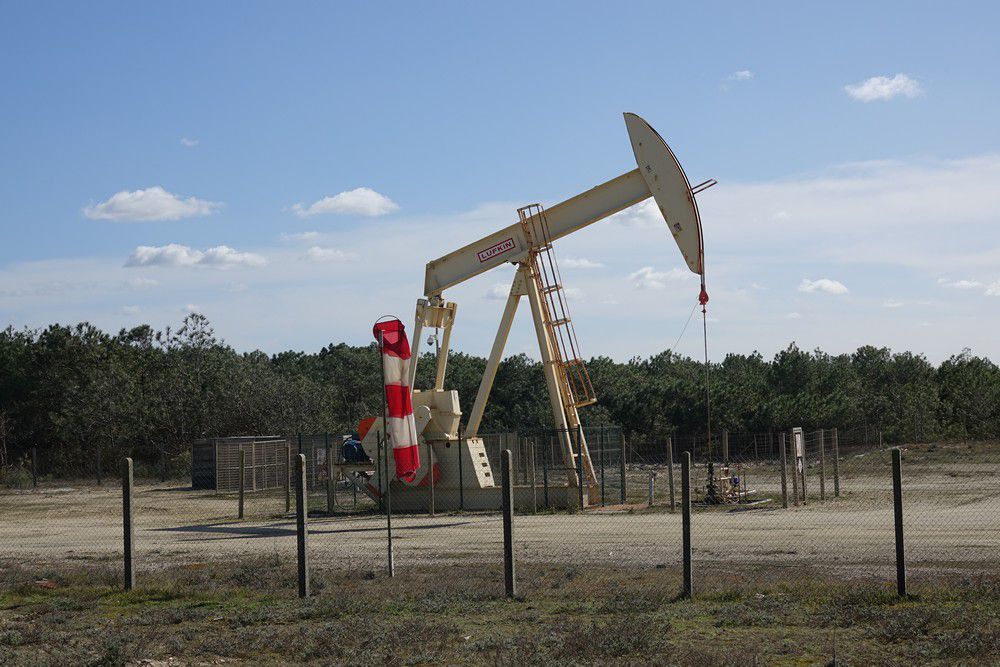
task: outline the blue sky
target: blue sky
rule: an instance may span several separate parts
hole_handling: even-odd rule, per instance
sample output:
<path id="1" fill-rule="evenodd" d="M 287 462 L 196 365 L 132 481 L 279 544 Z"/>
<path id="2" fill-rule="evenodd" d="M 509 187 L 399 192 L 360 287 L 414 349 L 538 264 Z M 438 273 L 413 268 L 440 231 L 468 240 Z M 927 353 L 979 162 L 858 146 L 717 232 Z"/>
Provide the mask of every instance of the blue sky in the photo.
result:
<path id="1" fill-rule="evenodd" d="M 1000 12 L 988 3 L 960 3 L 943 12 L 931 3 L 733 4 L 601 3 L 269 3 L 74 4 L 6 2 L 0 12 L 0 325 L 29 326 L 86 320 L 112 330 L 142 322 L 173 324 L 196 308 L 238 349 L 317 349 L 329 341 L 367 342 L 372 319 L 388 311 L 410 321 L 426 262 L 514 220 L 516 207 L 536 200 L 549 205 L 635 167 L 620 113 L 641 113 L 670 142 L 693 182 L 716 177 L 720 184 L 700 196 L 712 299 L 710 330 L 713 357 L 756 349 L 769 356 L 791 342 L 841 353 L 866 342 L 923 352 L 936 361 L 967 347 L 1000 360 L 1000 122 L 1000 51 L 994 35 Z M 677 272 L 681 256 L 650 210 L 640 207 L 567 238 L 557 246 L 583 351 L 622 359 L 661 351 L 675 342 L 698 290 Z M 507 266 L 446 293 L 460 304 L 455 347 L 479 354 L 488 351 L 502 304 L 495 296 L 512 277 Z M 532 353 L 533 335 L 526 320 L 518 322 L 509 350 Z M 699 344 L 692 327 L 677 349 L 694 356 Z"/>

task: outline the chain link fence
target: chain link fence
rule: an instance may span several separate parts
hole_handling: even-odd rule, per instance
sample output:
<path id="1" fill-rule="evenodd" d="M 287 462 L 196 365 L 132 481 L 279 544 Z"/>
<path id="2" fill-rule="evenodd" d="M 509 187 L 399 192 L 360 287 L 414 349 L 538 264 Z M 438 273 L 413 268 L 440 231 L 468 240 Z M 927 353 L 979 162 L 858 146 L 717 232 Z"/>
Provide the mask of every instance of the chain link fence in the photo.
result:
<path id="1" fill-rule="evenodd" d="M 312 433 L 199 441 L 189 450 L 134 468 L 133 502 L 135 579 L 141 584 L 169 579 L 182 590 L 197 590 L 206 577 L 229 576 L 244 586 L 295 589 L 297 558 L 295 459 L 304 458 L 309 557 L 315 592 L 323 590 L 324 574 L 363 578 L 389 573 L 391 524 L 393 568 L 440 581 L 441 589 L 498 598 L 504 591 L 504 527 L 500 478 L 502 451 L 511 451 L 513 553 L 521 597 L 558 580 L 618 589 L 640 595 L 677 595 L 684 585 L 682 462 L 690 456 L 691 560 L 693 594 L 708 590 L 882 583 L 890 589 L 897 579 L 892 454 L 869 429 L 816 429 L 752 433 L 674 434 L 655 439 L 629 439 L 615 426 L 597 426 L 583 430 L 593 470 L 564 456 L 561 441 L 582 435 L 549 430 L 484 434 L 478 459 L 464 441 L 433 452 L 436 471 L 414 487 L 396 481 L 382 494 L 377 477 L 392 469 L 383 448 L 372 452 L 365 476 L 344 461 L 342 434 Z M 909 443 L 901 446 L 904 552 L 910 594 L 1000 575 L 1000 441 Z M 35 455 L 35 469 L 8 474 L 0 494 L 0 560 L 121 571 L 123 555 L 122 475 L 103 462 L 102 473 L 87 480 L 54 479 L 44 474 L 43 457 Z"/>

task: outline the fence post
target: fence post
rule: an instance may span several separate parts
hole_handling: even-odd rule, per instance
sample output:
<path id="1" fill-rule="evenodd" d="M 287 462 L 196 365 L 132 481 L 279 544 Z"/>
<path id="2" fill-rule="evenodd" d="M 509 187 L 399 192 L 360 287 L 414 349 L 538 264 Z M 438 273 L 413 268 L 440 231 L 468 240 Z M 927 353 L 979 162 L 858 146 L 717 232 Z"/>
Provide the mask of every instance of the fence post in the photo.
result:
<path id="1" fill-rule="evenodd" d="M 504 562 L 505 593 L 508 598 L 513 598 L 516 594 L 516 582 L 513 543 L 513 491 L 511 451 L 505 448 L 501 453 L 502 510 L 503 518 Z"/>
<path id="2" fill-rule="evenodd" d="M 300 599 L 310 596 L 310 586 L 308 548 L 308 530 L 307 521 L 308 517 L 306 467 L 305 454 L 298 454 L 296 458 L 296 523 L 298 574 L 298 592 Z"/>
<path id="3" fill-rule="evenodd" d="M 324 437 L 325 443 L 326 473 L 327 514 L 332 516 L 335 506 L 335 499 L 334 495 L 336 490 L 335 483 L 333 451 L 328 432 L 324 432 Z"/>
<path id="4" fill-rule="evenodd" d="M 464 432 L 460 424 L 459 427 L 459 438 L 457 451 L 458 455 L 458 466 L 459 488 L 459 509 L 464 512 L 464 490 L 463 467 L 463 454 Z"/>
<path id="5" fill-rule="evenodd" d="M 606 504 L 605 477 L 605 453 L 604 449 L 605 427 L 603 423 L 600 425 L 599 444 L 600 470 L 601 505 L 603 508 Z"/>
<path id="6" fill-rule="evenodd" d="M 691 493 L 690 484 L 691 452 L 684 452 L 682 459 L 681 479 L 682 495 L 682 548 L 683 570 L 683 583 L 682 596 L 689 599 L 693 596 L 692 556 L 691 529 Z"/>
<path id="7" fill-rule="evenodd" d="M 799 506 L 799 499 L 800 499 L 798 486 L 799 476 L 798 464 L 799 460 L 796 453 L 794 432 L 792 432 L 788 442 L 792 452 L 792 466 L 793 502 L 795 506 Z"/>
<path id="8" fill-rule="evenodd" d="M 897 584 L 897 592 L 900 597 L 906 597 L 906 575 L 904 551 L 903 518 L 901 473 L 901 450 L 897 447 L 892 449 L 892 470 L 894 517 Z"/>
<path id="9" fill-rule="evenodd" d="M 655 498 L 655 483 L 656 473 L 652 471 L 649 473 L 648 488 L 648 507 L 653 507 Z"/>
<path id="10" fill-rule="evenodd" d="M 284 486 L 285 504 L 285 511 L 286 513 L 290 512 L 291 506 L 291 495 L 290 482 L 292 473 L 291 466 L 292 461 L 291 454 L 291 444 L 286 440 L 286 460 Z"/>
<path id="11" fill-rule="evenodd" d="M 537 513 L 537 488 L 536 465 L 536 437 L 532 435 L 530 442 L 530 481 L 532 493 L 532 514 Z"/>
<path id="12" fill-rule="evenodd" d="M 824 429 L 820 429 L 819 433 L 820 469 L 820 496 L 821 500 L 825 500 L 825 485 L 826 481 L 825 462 L 825 450 L 826 432 Z"/>
<path id="13" fill-rule="evenodd" d="M 391 486 L 392 476 L 389 472 L 389 445 L 388 440 L 386 437 L 382 450 L 384 458 L 385 472 L 385 492 L 384 494 L 385 502 L 387 537 L 387 558 L 388 572 L 390 577 L 394 577 L 394 557 L 392 541 L 392 528 L 391 521 L 392 517 L 391 502 Z"/>
<path id="14" fill-rule="evenodd" d="M 96 461 L 97 485 L 100 486 L 102 485 L 102 468 L 101 449 L 99 445 L 96 451 Z"/>
<path id="15" fill-rule="evenodd" d="M 433 452 L 431 443 L 428 440 L 427 445 L 427 461 L 429 480 L 429 517 L 435 517 L 435 500 L 434 469 L 432 456 Z"/>
<path id="16" fill-rule="evenodd" d="M 238 519 L 244 519 L 245 495 L 245 451 L 241 444 L 239 455 L 239 463 L 240 467 L 239 474 L 238 516 Z"/>
<path id="17" fill-rule="evenodd" d="M 33 488 L 37 488 L 38 483 L 37 466 L 37 447 L 33 446 L 31 452 L 31 466 L 32 482 Z"/>
<path id="18" fill-rule="evenodd" d="M 802 504 L 807 505 L 807 463 L 808 459 L 807 452 L 807 444 L 805 431 L 803 433 L 803 451 L 801 475 L 801 482 Z"/>
<path id="19" fill-rule="evenodd" d="M 727 466 L 730 460 L 729 451 L 729 432 L 727 428 L 722 431 L 722 462 Z"/>
<path id="20" fill-rule="evenodd" d="M 620 500 L 621 504 L 626 504 L 627 500 L 626 479 L 626 466 L 625 453 L 626 441 L 624 433 L 623 431 L 621 434 L 621 447 L 619 467 L 621 485 L 620 492 Z"/>
<path id="21" fill-rule="evenodd" d="M 834 488 L 834 494 L 835 498 L 840 498 L 840 474 L 839 451 L 839 429 L 835 427 L 833 430 L 833 460 Z"/>
<path id="22" fill-rule="evenodd" d="M 124 587 L 126 591 L 134 589 L 135 584 L 134 555 L 134 530 L 133 493 L 134 489 L 133 462 L 131 458 L 125 458 L 122 463 L 122 486 L 123 520 L 124 574 Z"/>
<path id="23" fill-rule="evenodd" d="M 787 469 L 787 459 L 785 434 L 783 430 L 780 435 L 780 442 L 781 454 L 780 458 L 781 464 L 781 476 L 782 507 L 788 509 Z"/>
<path id="24" fill-rule="evenodd" d="M 548 454 L 551 449 L 552 439 L 550 435 L 548 446 L 543 449 L 542 466 L 543 464 L 543 488 L 544 502 L 546 510 L 550 509 L 548 474 Z"/>
<path id="25" fill-rule="evenodd" d="M 582 424 L 578 424 L 576 441 L 576 463 L 579 495 L 578 499 L 580 512 L 583 512 L 585 508 L 585 487 L 589 486 L 589 479 L 585 481 L 585 477 L 581 443 L 583 439 Z"/>
<path id="26" fill-rule="evenodd" d="M 667 468 L 670 505 L 670 512 L 674 512 L 675 510 L 674 468 L 673 470 L 674 461 L 672 440 L 672 436 L 668 436 L 667 441 L 667 454 L 668 464 Z"/>

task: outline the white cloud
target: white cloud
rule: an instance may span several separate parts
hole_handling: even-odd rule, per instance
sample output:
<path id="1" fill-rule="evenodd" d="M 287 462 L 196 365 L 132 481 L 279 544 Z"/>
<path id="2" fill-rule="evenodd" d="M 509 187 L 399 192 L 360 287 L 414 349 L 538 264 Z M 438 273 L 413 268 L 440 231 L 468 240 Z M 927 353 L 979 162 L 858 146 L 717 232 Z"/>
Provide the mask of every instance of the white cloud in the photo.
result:
<path id="1" fill-rule="evenodd" d="M 258 267 L 263 266 L 267 263 L 265 258 L 258 254 L 246 252 L 240 252 L 223 244 L 206 250 L 198 264 L 221 267 L 232 266 Z"/>
<path id="2" fill-rule="evenodd" d="M 130 255 L 125 263 L 125 267 L 161 266 L 161 267 L 211 266 L 221 268 L 242 266 L 247 267 L 263 267 L 267 262 L 263 256 L 253 253 L 241 252 L 224 245 L 213 247 L 202 252 L 180 244 L 168 244 L 163 246 L 138 246 Z"/>
<path id="3" fill-rule="evenodd" d="M 188 148 L 195 147 L 199 145 L 199 139 L 192 139 L 185 137 L 180 138 L 180 142 L 183 146 Z"/>
<path id="4" fill-rule="evenodd" d="M 785 316 L 789 319 L 801 319 L 801 314 L 797 312 L 790 312 Z"/>
<path id="5" fill-rule="evenodd" d="M 181 310 L 183 312 L 191 314 L 192 313 L 201 313 L 202 309 L 198 304 L 187 303 Z"/>
<path id="6" fill-rule="evenodd" d="M 815 293 L 819 292 L 836 295 L 840 295 L 847 294 L 849 290 L 844 284 L 838 281 L 826 278 L 822 278 L 814 281 L 804 278 L 798 286 L 798 291 L 806 293 Z"/>
<path id="7" fill-rule="evenodd" d="M 281 236 L 282 241 L 302 241 L 306 242 L 310 241 L 314 241 L 318 239 L 320 235 L 318 231 L 307 231 L 299 233 L 283 234 Z"/>
<path id="8" fill-rule="evenodd" d="M 209 215 L 221 208 L 221 203 L 212 202 L 192 197 L 184 199 L 167 191 L 158 185 L 150 188 L 133 191 L 120 191 L 104 202 L 88 206 L 82 211 L 87 218 L 129 222 L 138 221 L 175 220 L 192 217 Z"/>
<path id="9" fill-rule="evenodd" d="M 129 316 L 133 316 L 138 315 L 141 311 L 139 307 L 134 305 L 128 305 L 122 307 L 120 312 L 124 315 Z"/>
<path id="10" fill-rule="evenodd" d="M 948 278 L 939 278 L 937 282 L 939 285 L 950 288 L 965 290 L 975 289 L 985 286 L 982 282 L 975 280 L 962 279 L 958 280 L 952 280 Z"/>
<path id="11" fill-rule="evenodd" d="M 732 73 L 728 78 L 728 80 L 735 81 L 744 81 L 752 79 L 754 76 L 753 72 L 749 70 L 739 70 Z"/>
<path id="12" fill-rule="evenodd" d="M 900 73 L 892 77 L 882 76 L 872 77 L 858 84 L 846 85 L 844 88 L 848 95 L 854 99 L 864 102 L 869 102 L 879 100 L 889 100 L 898 96 L 909 98 L 917 97 L 923 93 L 922 87 L 918 81 Z"/>
<path id="13" fill-rule="evenodd" d="M 695 275 L 684 269 L 674 267 L 668 271 L 657 271 L 652 267 L 646 266 L 630 274 L 627 279 L 631 282 L 636 289 L 664 289 L 669 282 L 683 282 L 691 279 Z"/>
<path id="14" fill-rule="evenodd" d="M 898 300 L 892 299 L 888 299 L 882 302 L 882 306 L 885 308 L 895 309 L 903 306 L 904 302 Z"/>
<path id="15" fill-rule="evenodd" d="M 353 261 L 357 259 L 357 255 L 334 248 L 325 248 L 317 246 L 313 246 L 308 249 L 306 256 L 309 260 L 315 262 L 334 262 Z"/>
<path id="16" fill-rule="evenodd" d="M 489 300 L 507 300 L 511 288 L 510 284 L 500 283 L 495 283 L 486 293 L 483 297 Z"/>
<path id="17" fill-rule="evenodd" d="M 561 268 L 562 267 L 573 269 L 594 269 L 604 267 L 604 264 L 592 261 L 586 258 L 566 258 L 558 261 Z"/>
<path id="18" fill-rule="evenodd" d="M 361 187 L 353 190 L 342 192 L 336 195 L 322 198 L 307 207 L 300 203 L 293 205 L 292 210 L 300 217 L 304 218 L 326 214 L 350 214 L 374 217 L 385 215 L 399 209 L 398 205 L 386 196 L 366 187 Z"/>
<path id="19" fill-rule="evenodd" d="M 573 287 L 563 288 L 567 297 L 576 300 L 582 299 L 586 293 L 580 288 Z"/>
<path id="20" fill-rule="evenodd" d="M 991 296 L 1000 296 L 1000 281 L 997 281 L 990 284 L 985 291 L 984 295 Z"/>
<path id="21" fill-rule="evenodd" d="M 155 287 L 160 284 L 158 280 L 144 277 L 135 277 L 126 281 L 126 285 L 131 288 L 137 290 L 145 289 Z"/>

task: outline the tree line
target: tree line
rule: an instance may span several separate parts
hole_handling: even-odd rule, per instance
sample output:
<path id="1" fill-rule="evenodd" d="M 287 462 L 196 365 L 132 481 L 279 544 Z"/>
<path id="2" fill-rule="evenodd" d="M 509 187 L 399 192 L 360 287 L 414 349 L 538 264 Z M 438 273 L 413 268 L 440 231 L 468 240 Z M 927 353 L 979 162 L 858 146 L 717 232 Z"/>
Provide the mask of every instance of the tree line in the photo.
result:
<path id="1" fill-rule="evenodd" d="M 76 474 L 91 470 L 99 453 L 107 462 L 127 454 L 147 464 L 188 451 L 193 439 L 217 436 L 329 432 L 351 433 L 361 419 L 381 411 L 379 356 L 373 346 L 328 345 L 317 352 L 238 352 L 217 337 L 205 316 L 192 313 L 175 329 L 156 330 L 146 325 L 109 334 L 87 323 L 34 330 L 8 328 L 0 333 L 0 466 L 17 465 L 34 446 L 51 474 Z M 888 442 L 941 438 L 980 438 L 1000 435 L 1000 370 L 991 360 L 962 351 L 936 366 L 919 354 L 869 346 L 839 356 L 790 346 L 768 360 L 760 354 L 731 354 L 708 369 L 713 430 L 764 431 L 800 426 L 808 428 L 866 426 L 880 429 Z M 584 424 L 617 424 L 632 438 L 658 438 L 670 433 L 704 433 L 706 425 L 705 363 L 669 351 L 620 363 L 606 357 L 592 358 L 587 365 L 599 403 L 581 411 Z M 480 432 L 548 428 L 551 422 L 541 364 L 521 354 L 501 362 Z M 449 358 L 447 387 L 459 391 L 463 413 L 469 413 L 487 360 L 455 351 Z M 418 366 L 416 388 L 432 386 L 434 365 L 428 353 Z"/>

